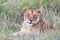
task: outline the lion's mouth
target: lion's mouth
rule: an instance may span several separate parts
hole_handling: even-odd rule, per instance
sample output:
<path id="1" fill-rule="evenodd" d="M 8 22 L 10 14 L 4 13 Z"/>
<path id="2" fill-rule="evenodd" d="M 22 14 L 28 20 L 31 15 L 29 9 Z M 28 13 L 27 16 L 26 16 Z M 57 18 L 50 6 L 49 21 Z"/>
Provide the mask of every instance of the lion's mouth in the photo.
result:
<path id="1" fill-rule="evenodd" d="M 34 23 L 30 22 L 32 21 L 26 23 L 32 24 Z"/>
<path id="2" fill-rule="evenodd" d="M 30 24 L 33 24 L 31 21 Z"/>

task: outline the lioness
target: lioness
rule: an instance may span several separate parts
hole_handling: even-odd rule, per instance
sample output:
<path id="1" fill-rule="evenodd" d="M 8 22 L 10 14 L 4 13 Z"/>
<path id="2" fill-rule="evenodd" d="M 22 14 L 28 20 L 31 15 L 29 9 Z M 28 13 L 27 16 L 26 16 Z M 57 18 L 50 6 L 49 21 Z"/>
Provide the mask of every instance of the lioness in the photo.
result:
<path id="1" fill-rule="evenodd" d="M 24 21 L 22 27 L 20 31 L 20 35 L 23 36 L 35 34 L 39 35 L 41 31 L 46 31 L 44 30 L 53 28 L 51 23 L 47 20 L 42 18 L 42 13 L 40 9 L 32 10 L 26 7 L 24 9 L 23 7 L 24 15 Z"/>

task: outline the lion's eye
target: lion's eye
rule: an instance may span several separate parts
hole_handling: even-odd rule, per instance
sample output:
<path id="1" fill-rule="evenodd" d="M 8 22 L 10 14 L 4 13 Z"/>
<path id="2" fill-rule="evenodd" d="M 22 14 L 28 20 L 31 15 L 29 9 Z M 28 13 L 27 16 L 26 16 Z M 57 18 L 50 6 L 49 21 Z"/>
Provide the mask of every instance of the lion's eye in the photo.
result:
<path id="1" fill-rule="evenodd" d="M 36 17 L 36 15 L 33 16 Z"/>
<path id="2" fill-rule="evenodd" d="M 28 15 L 30 15 L 29 12 Z"/>
<path id="3" fill-rule="evenodd" d="M 37 17 L 36 16 L 35 14 L 34 17 L 35 21 Z"/>

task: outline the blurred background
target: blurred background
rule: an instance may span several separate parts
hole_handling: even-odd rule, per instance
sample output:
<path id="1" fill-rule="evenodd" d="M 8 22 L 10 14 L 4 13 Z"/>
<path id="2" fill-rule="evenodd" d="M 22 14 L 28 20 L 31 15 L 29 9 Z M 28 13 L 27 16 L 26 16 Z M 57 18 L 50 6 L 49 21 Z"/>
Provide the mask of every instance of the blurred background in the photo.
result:
<path id="1" fill-rule="evenodd" d="M 17 37 L 14 39 L 12 39 L 14 38 L 10 35 L 15 32 L 20 31 L 21 25 L 24 19 L 23 20 L 24 15 L 23 17 L 24 12 L 23 14 L 23 9 L 24 7 L 28 7 L 32 9 L 36 9 L 41 7 L 42 6 L 43 7 L 45 12 L 43 13 L 45 14 L 44 17 L 45 18 L 49 20 L 51 23 L 52 21 L 53 26 L 55 29 L 53 32 L 49 31 L 45 33 L 42 33 L 40 39 L 41 40 L 60 40 L 60 0 L 0 0 L 0 40 L 33 40 L 35 39 L 33 37 L 27 38 L 17 38 Z"/>

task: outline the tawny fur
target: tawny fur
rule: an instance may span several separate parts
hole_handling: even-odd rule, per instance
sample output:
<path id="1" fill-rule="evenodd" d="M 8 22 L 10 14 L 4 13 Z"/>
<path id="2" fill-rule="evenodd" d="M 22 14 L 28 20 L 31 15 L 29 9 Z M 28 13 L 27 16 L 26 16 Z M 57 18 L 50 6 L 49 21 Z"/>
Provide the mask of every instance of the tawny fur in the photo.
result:
<path id="1" fill-rule="evenodd" d="M 34 34 L 38 32 L 39 35 L 39 31 L 45 31 L 47 29 L 52 29 L 53 27 L 51 23 L 47 20 L 42 18 L 41 11 L 38 9 L 32 11 L 32 10 L 28 8 L 24 8 L 23 11 L 24 9 L 24 21 L 20 32 L 22 32 L 19 34 L 23 35 L 27 35 Z M 34 20 L 31 22 L 30 24 L 30 20 Z"/>

